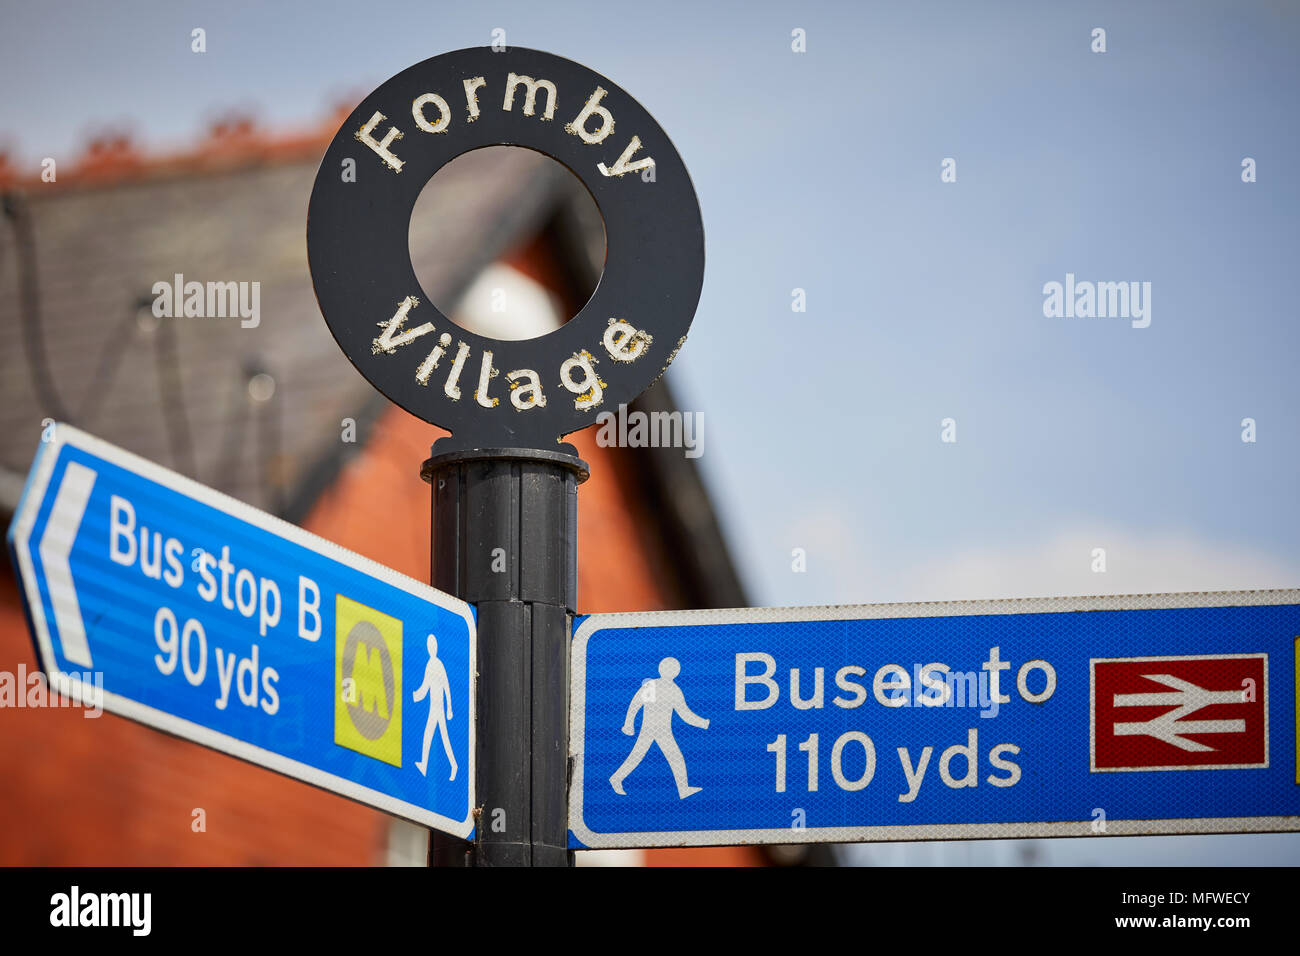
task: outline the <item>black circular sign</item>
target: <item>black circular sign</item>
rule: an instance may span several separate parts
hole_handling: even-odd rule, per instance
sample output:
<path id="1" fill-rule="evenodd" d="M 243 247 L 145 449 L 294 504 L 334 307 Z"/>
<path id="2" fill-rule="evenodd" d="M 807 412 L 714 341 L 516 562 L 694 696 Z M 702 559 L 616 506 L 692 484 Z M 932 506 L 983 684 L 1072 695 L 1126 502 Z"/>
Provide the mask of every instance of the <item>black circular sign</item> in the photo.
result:
<path id="1" fill-rule="evenodd" d="M 547 448 L 639 394 L 661 376 L 684 341 L 698 303 L 703 277 L 703 229 L 697 200 L 685 166 L 664 131 L 634 99 L 606 78 L 572 61 L 536 50 L 472 48 L 436 56 L 399 73 L 375 90 L 353 111 L 328 148 L 312 190 L 307 231 L 309 265 L 320 308 L 338 344 L 358 370 L 380 391 L 410 413 L 453 432 L 459 445 Z M 411 213 L 424 185 L 442 166 L 467 151 L 495 144 L 529 147 L 566 165 L 590 191 L 604 219 L 607 247 L 604 274 L 588 302 L 572 320 L 539 338 L 511 341 L 486 338 L 455 325 L 427 300 L 411 265 L 408 241 Z M 355 178 L 341 175 L 345 159 L 355 160 Z"/>

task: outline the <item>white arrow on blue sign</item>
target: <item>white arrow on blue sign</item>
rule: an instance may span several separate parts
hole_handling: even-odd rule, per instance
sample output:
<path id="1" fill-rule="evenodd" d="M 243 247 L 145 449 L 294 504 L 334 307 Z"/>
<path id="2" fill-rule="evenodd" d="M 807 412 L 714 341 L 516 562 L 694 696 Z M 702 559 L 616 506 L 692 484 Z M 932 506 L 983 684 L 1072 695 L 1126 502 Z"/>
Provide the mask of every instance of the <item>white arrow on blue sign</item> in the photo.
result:
<path id="1" fill-rule="evenodd" d="M 473 834 L 475 617 L 470 605 L 66 425 L 56 424 L 41 445 L 8 534 L 40 660 L 52 685 L 74 698 L 456 836 Z"/>
<path id="2" fill-rule="evenodd" d="M 806 608 L 591 615 L 575 622 L 571 675 L 570 846 L 580 848 L 1284 831 L 1300 830 L 1300 774 L 1297 749 L 1297 685 L 1300 672 L 1300 590 Z"/>

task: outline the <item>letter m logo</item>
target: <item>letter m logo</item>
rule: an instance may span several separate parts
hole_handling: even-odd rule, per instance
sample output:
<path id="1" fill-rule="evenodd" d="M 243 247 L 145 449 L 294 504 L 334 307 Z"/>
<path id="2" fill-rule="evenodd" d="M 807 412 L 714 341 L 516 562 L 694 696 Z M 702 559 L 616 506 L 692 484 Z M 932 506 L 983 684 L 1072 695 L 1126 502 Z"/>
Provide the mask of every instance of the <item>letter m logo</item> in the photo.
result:
<path id="1" fill-rule="evenodd" d="M 358 642 L 352 662 L 352 673 L 360 708 L 364 713 L 375 715 L 386 724 L 390 717 L 388 708 L 389 690 L 384 681 L 383 667 L 387 662 L 384 658 L 382 649 Z"/>
<path id="2" fill-rule="evenodd" d="M 338 594 L 336 598 L 335 630 L 336 636 L 334 704 L 335 722 L 334 743 L 395 766 L 401 766 L 402 683 L 402 622 Z"/>

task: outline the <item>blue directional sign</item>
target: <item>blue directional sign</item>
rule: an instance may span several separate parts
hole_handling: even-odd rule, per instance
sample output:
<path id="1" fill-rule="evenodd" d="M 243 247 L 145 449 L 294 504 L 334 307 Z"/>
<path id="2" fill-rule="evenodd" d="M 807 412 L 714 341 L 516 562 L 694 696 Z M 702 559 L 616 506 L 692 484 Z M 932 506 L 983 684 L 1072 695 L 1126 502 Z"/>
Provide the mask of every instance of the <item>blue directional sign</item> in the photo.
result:
<path id="1" fill-rule="evenodd" d="M 48 428 L 9 531 L 9 541 L 41 662 L 52 686 L 74 698 L 458 836 L 470 836 L 473 824 L 475 616 L 467 604 L 68 426 Z"/>
<path id="2" fill-rule="evenodd" d="M 570 842 L 574 848 L 1121 835 L 1300 830 L 1297 709 L 1300 590 L 842 607 L 592 615 L 576 622 L 572 652 Z"/>

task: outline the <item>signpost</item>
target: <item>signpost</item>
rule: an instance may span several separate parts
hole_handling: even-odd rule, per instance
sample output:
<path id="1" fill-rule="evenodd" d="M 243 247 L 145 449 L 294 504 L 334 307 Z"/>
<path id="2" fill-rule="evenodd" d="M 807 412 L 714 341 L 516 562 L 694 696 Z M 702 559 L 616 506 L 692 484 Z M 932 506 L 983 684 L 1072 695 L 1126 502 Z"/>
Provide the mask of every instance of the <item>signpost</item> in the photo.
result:
<path id="1" fill-rule="evenodd" d="M 474 845 L 433 837 L 429 861 L 447 865 L 572 865 L 567 839 L 567 705 L 565 691 L 571 622 L 576 606 L 577 487 L 589 470 L 563 436 L 594 423 L 598 414 L 635 398 L 661 376 L 684 342 L 702 289 L 704 249 L 700 211 L 687 171 L 668 137 L 642 106 L 609 79 L 566 59 L 534 50 L 473 48 L 433 57 L 392 77 L 367 97 L 346 120 L 326 152 L 309 203 L 308 253 L 318 305 L 342 351 L 370 382 L 402 408 L 453 433 L 436 443 L 421 472 L 432 488 L 433 583 L 475 604 L 479 615 L 478 792 L 482 821 Z M 495 340 L 461 328 L 426 300 L 410 261 L 408 238 L 412 210 L 425 183 L 444 165 L 466 151 L 493 145 L 527 146 L 564 164 L 590 191 L 604 220 L 608 250 L 599 286 L 576 317 L 543 337 L 519 341 Z M 338 170 L 355 158 L 356 181 L 344 181 Z"/>
<path id="2" fill-rule="evenodd" d="M 40 659 L 52 684 L 74 698 L 454 835 L 467 838 L 474 830 L 476 617 L 461 601 L 61 423 L 40 449 L 8 537 Z"/>
<path id="3" fill-rule="evenodd" d="M 49 679 L 74 697 L 432 827 L 430 863 L 451 865 L 572 865 L 574 848 L 1300 830 L 1297 705 L 1300 590 L 823 608 L 575 616 L 577 491 L 589 468 L 562 439 L 651 386 L 677 354 L 691 323 L 703 280 L 703 232 L 696 198 L 681 157 L 649 114 L 613 82 L 573 62 L 534 50 L 477 48 L 434 57 L 397 74 L 360 103 L 329 146 L 311 195 L 307 242 L 313 281 L 323 315 L 343 352 L 375 387 L 409 412 L 449 430 L 421 471 L 431 486 L 433 590 L 62 424 L 41 448 L 9 535 L 34 635 Z M 458 327 L 426 300 L 411 265 L 406 237 L 415 200 L 430 176 L 461 152 L 496 144 L 528 146 L 565 164 L 590 190 L 604 218 L 609 249 L 600 286 L 574 320 L 538 339 L 499 342 Z M 350 159 L 362 174 L 338 175 Z"/>
<path id="4" fill-rule="evenodd" d="M 1297 769 L 1297 679 L 1300 674 L 1300 590 L 812 608 L 593 615 L 579 620 L 572 651 L 570 846 L 614 847 L 1165 834 L 1300 830 L 1300 776 Z"/>

